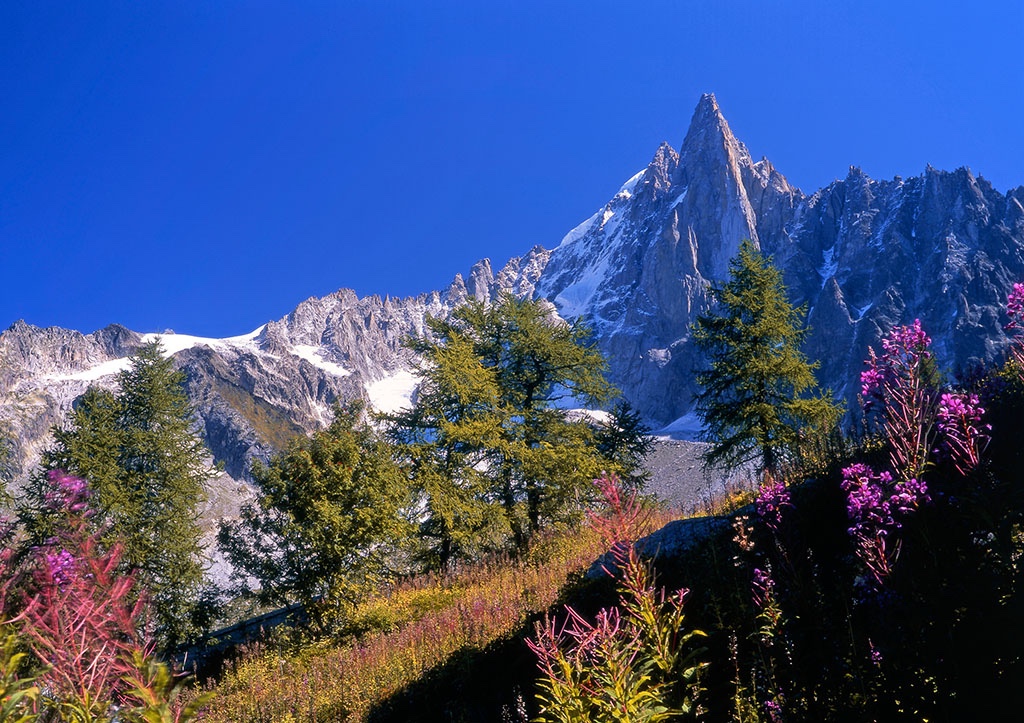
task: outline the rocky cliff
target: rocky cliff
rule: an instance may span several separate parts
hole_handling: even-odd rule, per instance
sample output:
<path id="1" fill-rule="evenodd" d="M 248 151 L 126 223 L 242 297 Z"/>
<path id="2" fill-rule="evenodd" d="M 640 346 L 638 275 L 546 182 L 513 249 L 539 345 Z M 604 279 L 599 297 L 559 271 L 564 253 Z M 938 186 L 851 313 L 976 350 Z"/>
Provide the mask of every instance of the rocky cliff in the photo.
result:
<path id="1" fill-rule="evenodd" d="M 609 360 L 613 380 L 654 426 L 692 427 L 691 400 L 695 359 L 688 327 L 710 304 L 709 286 L 726 278 L 729 260 L 746 237 L 775 258 L 796 303 L 806 304 L 811 328 L 806 351 L 821 363 L 821 383 L 852 399 L 865 352 L 892 325 L 920 318 L 934 340 L 939 364 L 953 372 L 998 358 L 1006 348 L 1002 307 L 1011 283 L 1024 278 L 1024 186 L 1002 194 L 966 168 L 947 173 L 929 168 L 916 178 L 875 181 L 853 167 L 845 178 L 808 196 L 789 184 L 767 159 L 756 161 L 733 135 L 713 95 L 702 96 L 679 149 L 662 143 L 646 168 L 627 181 L 614 197 L 549 251 L 537 246 L 495 271 L 486 258 L 442 291 L 401 299 L 357 296 L 348 289 L 302 302 L 291 313 L 244 336 L 222 339 L 158 335 L 186 374 L 188 389 L 213 458 L 235 479 L 243 478 L 253 458 L 263 459 L 293 436 L 327 422 L 333 402 L 362 397 L 383 410 L 407 403 L 415 384 L 403 338 L 423 332 L 425 315 L 445 315 L 468 298 L 492 300 L 501 292 L 550 300 L 564 319 L 584 317 Z M 37 460 L 52 425 L 61 422 L 74 399 L 91 384 L 112 385 L 132 351 L 151 338 L 115 325 L 90 334 L 54 328 L 40 329 L 18 322 L 0 335 L 0 415 L 15 437 L 15 461 L 22 474 Z"/>
<path id="2" fill-rule="evenodd" d="M 653 423 L 693 429 L 690 412 L 694 367 L 700 363 L 690 345 L 689 324 L 709 307 L 708 286 L 727 277 L 728 263 L 745 237 L 755 242 L 781 269 L 794 302 L 807 307 L 811 330 L 805 350 L 820 363 L 819 381 L 852 403 L 859 388 L 857 381 L 867 350 L 893 325 L 919 318 L 932 336 L 939 365 L 952 374 L 999 358 L 1007 346 L 1002 308 L 1013 281 L 1024 279 L 1024 186 L 1001 194 L 966 168 L 944 173 L 930 168 L 916 178 L 876 182 L 854 167 L 845 178 L 808 196 L 791 186 L 766 158 L 756 162 L 733 135 L 712 95 L 701 98 L 679 152 L 663 143 L 646 169 L 632 178 L 599 212 L 568 234 L 552 252 L 537 292 L 555 303 L 564 317 L 584 316 L 594 327 L 600 346 L 609 357 L 614 381 Z"/>

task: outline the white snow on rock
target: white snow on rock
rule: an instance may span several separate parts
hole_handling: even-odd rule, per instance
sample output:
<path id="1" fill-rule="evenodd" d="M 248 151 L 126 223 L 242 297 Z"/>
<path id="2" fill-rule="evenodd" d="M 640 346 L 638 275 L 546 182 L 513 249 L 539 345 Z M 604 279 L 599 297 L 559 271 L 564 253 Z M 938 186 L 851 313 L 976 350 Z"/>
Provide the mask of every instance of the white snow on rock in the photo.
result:
<path id="1" fill-rule="evenodd" d="M 129 358 L 120 358 L 101 363 L 89 368 L 77 372 L 61 374 L 49 374 L 42 378 L 47 381 L 95 381 L 105 377 L 114 375 L 121 372 L 129 366 Z"/>
<path id="2" fill-rule="evenodd" d="M 367 385 L 366 389 L 371 405 L 375 410 L 385 413 L 393 413 L 412 406 L 412 396 L 420 380 L 418 376 L 409 370 L 401 370 L 391 375 L 373 382 Z"/>
<path id="3" fill-rule="evenodd" d="M 560 242 L 559 247 L 570 245 L 587 234 L 596 224 L 598 229 L 603 227 L 615 213 L 607 207 L 616 200 L 623 201 L 630 199 L 636 186 L 646 172 L 646 167 L 630 178 L 619 190 L 608 205 L 598 211 L 586 220 L 568 232 Z M 606 229 L 606 233 L 610 236 L 613 229 Z"/>
<path id="4" fill-rule="evenodd" d="M 247 334 L 239 336 L 223 338 L 211 338 L 172 333 L 154 333 L 142 335 L 142 340 L 146 344 L 158 339 L 163 347 L 166 356 L 170 356 L 184 350 L 199 346 L 205 346 L 218 350 L 222 350 L 228 347 L 245 347 L 256 350 L 256 339 L 263 330 L 263 325 Z"/>
<path id="5" fill-rule="evenodd" d="M 149 343 L 155 340 L 160 340 L 166 357 L 182 351 L 197 346 L 207 346 L 221 352 L 231 347 L 258 351 L 256 339 L 263 330 L 262 326 L 247 334 L 219 339 L 201 337 L 170 332 L 145 334 L 141 338 L 144 343 Z M 47 375 L 42 378 L 47 381 L 82 381 L 91 382 L 115 375 L 128 368 L 130 363 L 130 357 L 123 357 L 102 362 L 85 369 L 73 372 Z"/>
<path id="6" fill-rule="evenodd" d="M 663 428 L 652 432 L 652 436 L 664 439 L 698 441 L 704 429 L 703 421 L 696 412 L 692 411 L 687 414 L 675 420 Z"/>
<path id="7" fill-rule="evenodd" d="M 291 350 L 294 355 L 309 362 L 316 367 L 337 376 L 349 376 L 351 371 L 336 363 L 327 360 L 322 357 L 322 348 L 309 345 L 294 345 Z"/>

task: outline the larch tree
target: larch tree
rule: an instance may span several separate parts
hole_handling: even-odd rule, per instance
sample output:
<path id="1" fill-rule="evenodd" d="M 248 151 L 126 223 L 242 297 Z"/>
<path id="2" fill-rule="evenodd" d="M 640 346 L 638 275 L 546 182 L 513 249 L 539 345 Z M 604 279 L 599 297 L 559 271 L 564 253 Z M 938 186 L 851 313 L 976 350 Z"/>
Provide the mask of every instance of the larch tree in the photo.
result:
<path id="1" fill-rule="evenodd" d="M 194 636 L 203 627 L 206 558 L 202 544 L 198 513 L 207 496 L 207 482 L 215 474 L 207 464 L 209 455 L 194 425 L 194 414 L 184 390 L 184 375 L 164 353 L 158 340 L 140 348 L 131 358 L 128 368 L 119 374 L 117 394 L 91 387 L 77 402 L 66 427 L 54 429 L 54 445 L 42 455 L 42 472 L 33 478 L 21 516 L 32 539 L 52 537 L 54 521 L 45 514 L 47 496 L 53 494 L 45 471 L 58 469 L 87 480 L 93 495 L 89 505 L 95 512 L 90 523 L 108 545 L 118 541 L 123 545 L 121 564 L 127 570 L 134 570 L 139 584 L 149 598 L 154 616 L 153 632 L 161 645 L 169 648 Z"/>
<path id="2" fill-rule="evenodd" d="M 400 442 L 428 511 L 427 528 L 440 529 L 442 550 L 493 532 L 494 508 L 500 509 L 506 535 L 521 549 L 546 521 L 570 519 L 593 496 L 591 483 L 603 470 L 618 471 L 615 460 L 603 456 L 597 448 L 593 423 L 569 413 L 565 406 L 601 405 L 615 392 L 605 378 L 606 363 L 583 325 L 564 323 L 540 303 L 505 295 L 492 305 L 475 299 L 455 310 L 449 318 L 429 320 L 429 335 L 409 342 L 424 360 L 419 372 L 423 380 L 416 407 L 386 418 L 392 438 Z M 439 515 L 435 512 L 454 501 L 458 504 Z"/>
<path id="3" fill-rule="evenodd" d="M 748 241 L 744 241 L 737 256 L 731 260 L 729 281 L 712 292 L 717 303 L 711 313 L 699 316 L 692 328 L 695 344 L 706 356 L 709 366 L 695 377 L 701 388 L 694 398 L 697 411 L 706 426 L 706 440 L 712 443 L 705 455 L 705 464 L 723 464 L 734 467 L 753 461 L 770 474 L 776 474 L 806 436 L 835 424 L 840 412 L 830 394 L 816 392 L 815 365 L 809 362 L 799 348 L 807 330 L 803 328 L 804 310 L 796 308 L 788 301 L 780 272 Z"/>

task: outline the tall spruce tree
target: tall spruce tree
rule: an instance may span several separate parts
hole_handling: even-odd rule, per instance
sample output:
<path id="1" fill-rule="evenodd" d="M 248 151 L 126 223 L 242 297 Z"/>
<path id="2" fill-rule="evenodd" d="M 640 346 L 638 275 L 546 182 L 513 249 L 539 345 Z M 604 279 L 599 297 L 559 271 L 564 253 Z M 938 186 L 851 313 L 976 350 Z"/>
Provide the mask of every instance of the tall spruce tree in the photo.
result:
<path id="1" fill-rule="evenodd" d="M 330 427 L 296 439 L 285 452 L 273 458 L 268 466 L 256 464 L 251 472 L 259 492 L 258 500 L 243 507 L 241 520 L 221 526 L 219 545 L 240 573 L 236 576 L 242 587 L 266 604 L 290 605 L 298 602 L 321 628 L 342 619 L 355 603 L 391 573 L 396 549 L 407 535 L 409 524 L 403 515 L 409 495 L 408 486 L 385 445 L 368 426 L 359 423 L 361 408 L 357 405 L 338 410 Z M 251 579 L 258 583 L 257 590 L 249 590 Z"/>
<path id="2" fill-rule="evenodd" d="M 170 648 L 198 632 L 202 615 L 200 600 L 204 587 L 205 563 L 198 520 L 199 509 L 206 498 L 206 484 L 212 475 L 206 464 L 208 453 L 193 426 L 193 413 L 183 387 L 184 376 L 164 354 L 159 341 L 141 347 L 131 359 L 129 367 L 119 375 L 119 393 L 91 387 L 76 404 L 67 427 L 54 429 L 54 446 L 42 455 L 43 471 L 59 469 L 87 480 L 91 491 L 92 524 L 108 544 L 118 541 L 123 544 L 122 566 L 134 572 L 152 604 L 154 633 L 161 644 Z M 50 482 L 44 472 L 34 477 L 22 517 L 31 536 L 37 540 L 53 536 L 52 521 L 44 512 Z"/>
<path id="3" fill-rule="evenodd" d="M 429 320 L 430 335 L 410 342 L 425 361 L 420 371 L 423 381 L 416 407 L 388 418 L 392 436 L 402 444 L 429 512 L 426 528 L 436 530 L 442 555 L 481 534 L 491 535 L 494 507 L 500 508 L 506 532 L 521 549 L 544 522 L 571 517 L 590 496 L 591 481 L 603 470 L 617 471 L 617 463 L 598 452 L 593 425 L 561 408 L 567 404 L 600 404 L 609 400 L 614 391 L 605 378 L 606 361 L 590 340 L 587 328 L 556 319 L 539 303 L 504 295 L 494 305 L 472 300 L 446 319 Z"/>
<path id="4" fill-rule="evenodd" d="M 704 457 L 707 465 L 723 463 L 732 467 L 755 461 L 766 471 L 775 475 L 800 442 L 801 438 L 835 424 L 840 412 L 830 394 L 815 393 L 817 384 L 814 374 L 817 365 L 809 363 L 799 348 L 807 330 L 803 328 L 804 310 L 791 306 L 780 274 L 750 241 L 744 241 L 737 256 L 730 263 L 730 281 L 713 291 L 718 306 L 711 313 L 700 316 L 692 327 L 694 341 L 707 357 L 709 367 L 695 376 L 701 389 L 695 396 L 696 409 L 706 425 L 706 438 L 711 444 Z"/>

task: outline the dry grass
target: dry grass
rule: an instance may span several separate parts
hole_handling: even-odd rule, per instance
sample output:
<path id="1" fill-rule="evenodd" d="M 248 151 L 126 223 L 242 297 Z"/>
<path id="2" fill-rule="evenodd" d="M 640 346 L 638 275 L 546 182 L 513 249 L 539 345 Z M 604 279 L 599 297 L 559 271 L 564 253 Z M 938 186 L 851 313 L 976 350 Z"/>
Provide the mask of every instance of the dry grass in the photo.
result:
<path id="1" fill-rule="evenodd" d="M 349 628 L 356 633 L 346 643 L 311 643 L 288 655 L 268 648 L 254 650 L 231 668 L 214 688 L 217 697 L 204 718 L 209 721 L 363 721 L 370 709 L 466 647 L 481 649 L 518 629 L 529 616 L 552 606 L 569 578 L 587 568 L 603 551 L 599 536 L 589 528 L 545 537 L 522 559 L 499 558 L 465 568 L 449 576 L 423 576 L 359 607 Z M 649 521 L 652 526 L 662 525 L 672 516 L 659 512 Z"/>

